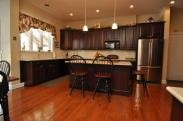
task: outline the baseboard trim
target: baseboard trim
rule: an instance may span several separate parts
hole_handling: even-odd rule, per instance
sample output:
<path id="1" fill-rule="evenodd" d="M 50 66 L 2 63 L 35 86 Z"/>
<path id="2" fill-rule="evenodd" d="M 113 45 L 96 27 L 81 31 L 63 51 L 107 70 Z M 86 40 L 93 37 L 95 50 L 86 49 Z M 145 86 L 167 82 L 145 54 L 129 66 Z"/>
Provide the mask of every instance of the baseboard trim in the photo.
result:
<path id="1" fill-rule="evenodd" d="M 23 82 L 24 83 L 11 84 L 9 84 L 9 89 L 11 90 L 16 89 L 22 87 L 24 87 L 25 83 Z"/>
<path id="2" fill-rule="evenodd" d="M 167 84 L 167 80 L 163 80 L 162 79 L 161 84 Z"/>
<path id="3" fill-rule="evenodd" d="M 167 80 L 167 83 L 179 83 L 183 84 L 183 81 L 181 80 Z"/>

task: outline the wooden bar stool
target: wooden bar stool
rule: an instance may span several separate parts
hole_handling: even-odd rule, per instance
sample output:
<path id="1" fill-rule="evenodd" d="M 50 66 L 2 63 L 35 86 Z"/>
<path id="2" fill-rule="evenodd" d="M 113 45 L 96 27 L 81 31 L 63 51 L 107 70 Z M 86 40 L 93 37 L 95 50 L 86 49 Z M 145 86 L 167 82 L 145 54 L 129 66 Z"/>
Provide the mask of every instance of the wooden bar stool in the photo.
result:
<path id="1" fill-rule="evenodd" d="M 93 98 L 94 100 L 97 91 L 100 85 L 100 84 L 102 80 L 105 84 L 106 90 L 108 94 L 108 100 L 110 103 L 110 93 L 112 96 L 112 83 L 111 85 L 112 81 L 113 63 L 108 57 L 102 56 L 98 56 L 100 57 L 97 57 L 93 60 L 93 64 L 102 64 L 103 67 L 105 64 L 105 67 L 101 69 L 103 70 L 96 70 L 95 75 L 96 80 L 97 78 L 97 82 L 94 90 Z"/>
<path id="2" fill-rule="evenodd" d="M 143 84 L 143 90 L 145 94 L 146 92 L 147 97 L 149 95 L 147 87 L 146 78 L 145 80 L 146 74 L 148 72 L 141 70 L 134 70 L 136 71 L 132 71 L 132 77 L 130 85 L 130 87 L 132 90 L 133 92 L 133 89 L 135 81 L 138 81 L 139 82 L 140 81 L 141 84 Z M 138 75 L 138 78 L 141 78 L 138 80 L 137 77 Z"/>
<path id="3" fill-rule="evenodd" d="M 73 55 L 72 57 L 71 55 L 70 62 L 70 74 L 74 79 L 71 84 L 71 88 L 70 95 L 72 95 L 73 90 L 76 85 L 77 82 L 77 89 L 80 82 L 81 84 L 83 95 L 84 98 L 84 91 L 86 87 L 87 85 L 88 87 L 88 83 L 86 81 L 87 72 L 83 66 L 82 68 L 81 65 L 78 69 L 77 65 L 78 67 L 78 64 L 83 64 L 84 67 L 84 63 L 85 65 L 86 63 L 85 59 L 78 55 Z"/>

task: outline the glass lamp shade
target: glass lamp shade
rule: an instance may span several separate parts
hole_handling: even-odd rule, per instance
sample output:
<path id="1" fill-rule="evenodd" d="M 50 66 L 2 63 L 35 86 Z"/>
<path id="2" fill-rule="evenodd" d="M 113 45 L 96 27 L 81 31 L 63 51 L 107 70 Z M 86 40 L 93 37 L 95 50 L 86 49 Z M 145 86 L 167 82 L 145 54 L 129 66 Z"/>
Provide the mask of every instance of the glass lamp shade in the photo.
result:
<path id="1" fill-rule="evenodd" d="M 114 22 L 112 25 L 112 29 L 118 29 L 118 27 L 117 23 Z"/>
<path id="2" fill-rule="evenodd" d="M 87 25 L 84 25 L 83 27 L 83 31 L 88 31 L 88 29 Z"/>

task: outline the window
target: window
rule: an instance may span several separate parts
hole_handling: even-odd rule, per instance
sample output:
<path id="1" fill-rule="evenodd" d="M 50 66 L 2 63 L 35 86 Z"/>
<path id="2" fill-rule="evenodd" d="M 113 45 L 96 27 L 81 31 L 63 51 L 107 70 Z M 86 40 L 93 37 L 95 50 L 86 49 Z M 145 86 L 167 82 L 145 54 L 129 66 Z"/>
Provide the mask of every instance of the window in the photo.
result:
<path id="1" fill-rule="evenodd" d="M 50 52 L 53 50 L 53 37 L 51 33 L 46 31 L 40 30 L 42 29 L 36 29 L 32 28 L 28 31 L 23 33 L 21 33 L 20 37 L 21 35 L 21 50 L 24 51 L 35 51 Z"/>

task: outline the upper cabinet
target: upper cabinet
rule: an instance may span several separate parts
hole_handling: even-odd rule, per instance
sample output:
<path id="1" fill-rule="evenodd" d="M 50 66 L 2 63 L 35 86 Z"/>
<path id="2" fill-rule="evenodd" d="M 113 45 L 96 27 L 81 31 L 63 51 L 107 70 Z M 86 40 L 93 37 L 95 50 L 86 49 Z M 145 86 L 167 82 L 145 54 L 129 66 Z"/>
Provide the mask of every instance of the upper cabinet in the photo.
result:
<path id="1" fill-rule="evenodd" d="M 164 22 L 155 22 L 151 23 L 143 23 L 135 25 L 129 26 L 122 26 L 120 27 L 116 30 L 112 30 L 111 28 L 93 29 L 89 29 L 89 31 L 88 32 L 84 32 L 81 30 L 67 29 L 61 30 L 61 41 L 60 45 L 61 49 L 70 50 L 103 50 L 105 49 L 104 42 L 107 41 L 119 41 L 120 43 L 120 48 L 118 49 L 125 50 L 136 50 L 137 48 L 137 42 L 138 38 L 160 38 L 162 39 L 164 35 Z"/>
<path id="2" fill-rule="evenodd" d="M 120 45 L 120 49 L 127 50 L 135 50 L 137 47 L 137 38 L 138 40 L 136 32 L 136 26 L 125 26 L 120 28 L 119 29 L 119 33 L 120 31 L 119 37 Z"/>
<path id="3" fill-rule="evenodd" d="M 61 30 L 60 35 L 61 36 L 60 39 L 61 37 L 60 44 L 60 48 L 63 49 L 67 49 L 65 50 L 69 49 L 67 50 L 72 49 L 73 49 L 72 46 L 73 34 L 72 30 L 68 30 L 64 29 L 66 30 Z"/>
<path id="4" fill-rule="evenodd" d="M 137 33 L 140 39 L 141 38 L 163 38 L 164 36 L 164 22 L 154 22 L 152 23 L 145 23 L 137 24 Z"/>

